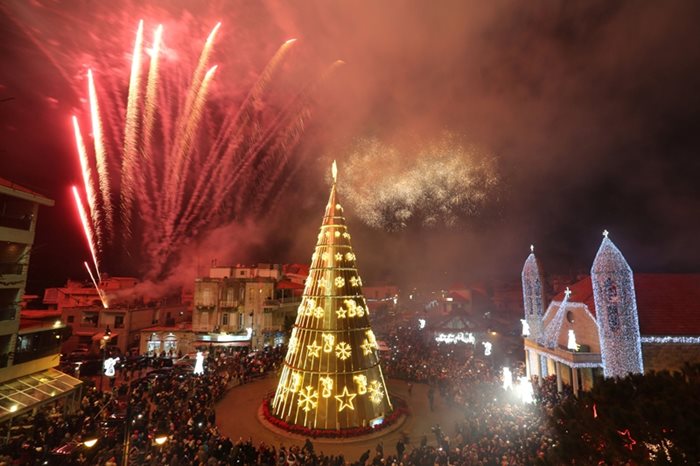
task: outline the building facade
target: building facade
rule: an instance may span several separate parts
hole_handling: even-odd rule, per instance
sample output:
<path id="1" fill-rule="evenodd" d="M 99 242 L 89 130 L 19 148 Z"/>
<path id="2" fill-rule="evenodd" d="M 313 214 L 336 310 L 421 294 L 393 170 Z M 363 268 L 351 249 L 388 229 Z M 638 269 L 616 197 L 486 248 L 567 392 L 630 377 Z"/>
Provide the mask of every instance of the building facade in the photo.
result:
<path id="1" fill-rule="evenodd" d="M 44 319 L 31 319 L 20 327 L 20 303 L 25 292 L 30 256 L 35 234 L 39 206 L 53 206 L 53 201 L 39 194 L 0 178 L 0 423 L 11 422 L 15 417 L 31 413 L 44 404 L 63 399 L 70 399 L 73 406 L 80 393 L 81 382 L 54 369 L 59 363 L 61 342 L 65 331 L 64 325 L 59 321 L 54 320 L 48 324 Z"/>
<path id="2" fill-rule="evenodd" d="M 95 287 L 91 284 L 69 280 L 65 287 L 45 289 L 44 303 L 50 309 L 60 312 L 62 322 L 71 329 L 71 334 L 63 346 L 63 353 L 69 353 L 77 349 L 87 350 L 91 352 L 98 352 L 100 341 L 104 335 L 105 330 L 109 327 L 111 334 L 108 344 L 117 348 L 123 353 L 140 347 L 141 330 L 156 325 L 173 325 L 187 319 L 187 306 L 178 303 L 170 304 L 166 302 L 152 302 L 145 304 L 142 297 L 133 292 L 139 282 L 134 277 L 109 277 L 103 274 L 100 287 L 109 306 L 105 308 Z"/>
<path id="3" fill-rule="evenodd" d="M 237 346 L 250 345 L 254 348 L 280 343 L 284 340 L 283 334 L 287 321 L 292 319 L 301 300 L 301 292 L 303 288 L 300 278 L 305 269 L 300 267 L 282 266 L 275 264 L 259 264 L 255 266 L 211 267 L 208 277 L 198 277 L 195 282 L 192 319 L 192 331 L 198 334 L 197 342 Z M 291 270 L 290 277 L 285 276 L 284 270 Z"/>

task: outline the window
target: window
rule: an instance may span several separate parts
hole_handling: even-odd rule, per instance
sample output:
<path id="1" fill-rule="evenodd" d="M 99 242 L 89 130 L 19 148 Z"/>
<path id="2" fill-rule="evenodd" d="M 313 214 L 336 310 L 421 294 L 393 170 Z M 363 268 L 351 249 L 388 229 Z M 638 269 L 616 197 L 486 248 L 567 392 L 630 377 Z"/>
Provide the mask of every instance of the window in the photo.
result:
<path id="1" fill-rule="evenodd" d="M 223 313 L 222 316 L 222 325 L 228 325 L 229 319 L 229 313 Z"/>
<path id="2" fill-rule="evenodd" d="M 71 315 L 67 316 L 67 323 L 74 323 L 75 317 L 74 315 Z"/>
<path id="3" fill-rule="evenodd" d="M 88 325 L 95 326 L 96 328 L 98 321 L 98 314 L 96 313 L 84 313 L 83 316 L 82 321 L 84 325 Z"/>
<path id="4" fill-rule="evenodd" d="M 619 312 L 618 308 L 619 298 L 617 287 L 615 283 L 614 284 L 609 276 L 604 283 L 604 291 L 607 302 L 607 315 L 609 327 L 611 331 L 617 331 L 619 327 Z"/>
<path id="5" fill-rule="evenodd" d="M 123 328 L 124 326 L 124 316 L 122 315 L 116 315 L 114 321 L 114 328 Z"/>
<path id="6" fill-rule="evenodd" d="M 243 312 L 239 312 L 238 315 L 239 319 L 239 323 L 238 325 L 239 329 L 242 328 L 244 328 L 245 325 L 244 320 L 244 314 Z"/>

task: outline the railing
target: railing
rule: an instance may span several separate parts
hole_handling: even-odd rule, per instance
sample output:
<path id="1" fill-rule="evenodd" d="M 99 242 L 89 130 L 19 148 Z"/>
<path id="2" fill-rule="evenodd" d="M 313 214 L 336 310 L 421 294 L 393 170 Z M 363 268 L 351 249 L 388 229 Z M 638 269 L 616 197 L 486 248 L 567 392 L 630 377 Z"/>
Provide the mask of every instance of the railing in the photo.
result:
<path id="1" fill-rule="evenodd" d="M 0 263 L 0 275 L 22 275 L 24 264 L 19 264 L 15 262 L 8 262 L 6 263 Z"/>
<path id="2" fill-rule="evenodd" d="M 31 226 L 32 219 L 25 216 L 21 217 L 10 216 L 6 215 L 0 215 L 0 226 L 5 227 L 24 230 L 29 230 Z"/>
<path id="3" fill-rule="evenodd" d="M 10 306 L 4 305 L 6 306 L 0 306 L 0 321 L 9 320 L 15 320 L 17 312 L 17 307 L 14 305 L 8 305 Z"/>
<path id="4" fill-rule="evenodd" d="M 15 355 L 13 360 L 13 364 L 19 364 L 27 362 L 44 357 L 60 353 L 60 342 L 59 344 L 47 345 L 45 346 L 24 351 L 19 351 L 15 352 Z"/>

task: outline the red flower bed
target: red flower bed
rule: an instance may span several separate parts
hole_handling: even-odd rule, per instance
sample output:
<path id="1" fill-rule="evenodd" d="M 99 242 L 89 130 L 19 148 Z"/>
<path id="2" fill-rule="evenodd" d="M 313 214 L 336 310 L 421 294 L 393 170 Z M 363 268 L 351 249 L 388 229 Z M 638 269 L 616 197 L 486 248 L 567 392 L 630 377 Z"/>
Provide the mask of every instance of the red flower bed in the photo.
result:
<path id="1" fill-rule="evenodd" d="M 263 415 L 268 422 L 274 426 L 292 433 L 307 437 L 316 438 L 347 438 L 365 435 L 372 433 L 390 426 L 402 416 L 408 414 L 408 409 L 405 403 L 401 399 L 393 398 L 394 410 L 388 415 L 384 419 L 382 423 L 374 427 L 367 426 L 344 429 L 313 429 L 290 423 L 277 417 L 272 414 L 270 405 L 274 394 L 269 394 L 263 401 L 262 409 Z"/>

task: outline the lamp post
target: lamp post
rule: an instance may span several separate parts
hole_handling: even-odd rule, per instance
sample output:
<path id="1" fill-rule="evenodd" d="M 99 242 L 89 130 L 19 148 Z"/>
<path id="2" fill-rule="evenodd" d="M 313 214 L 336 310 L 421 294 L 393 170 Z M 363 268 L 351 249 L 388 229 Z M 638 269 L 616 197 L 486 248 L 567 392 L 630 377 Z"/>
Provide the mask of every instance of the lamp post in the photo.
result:
<path id="1" fill-rule="evenodd" d="M 103 389 L 103 384 L 105 368 L 106 353 L 107 345 L 111 337 L 111 331 L 108 325 L 107 326 L 101 340 L 102 354 L 103 352 L 102 364 L 100 374 L 100 393 Z"/>

